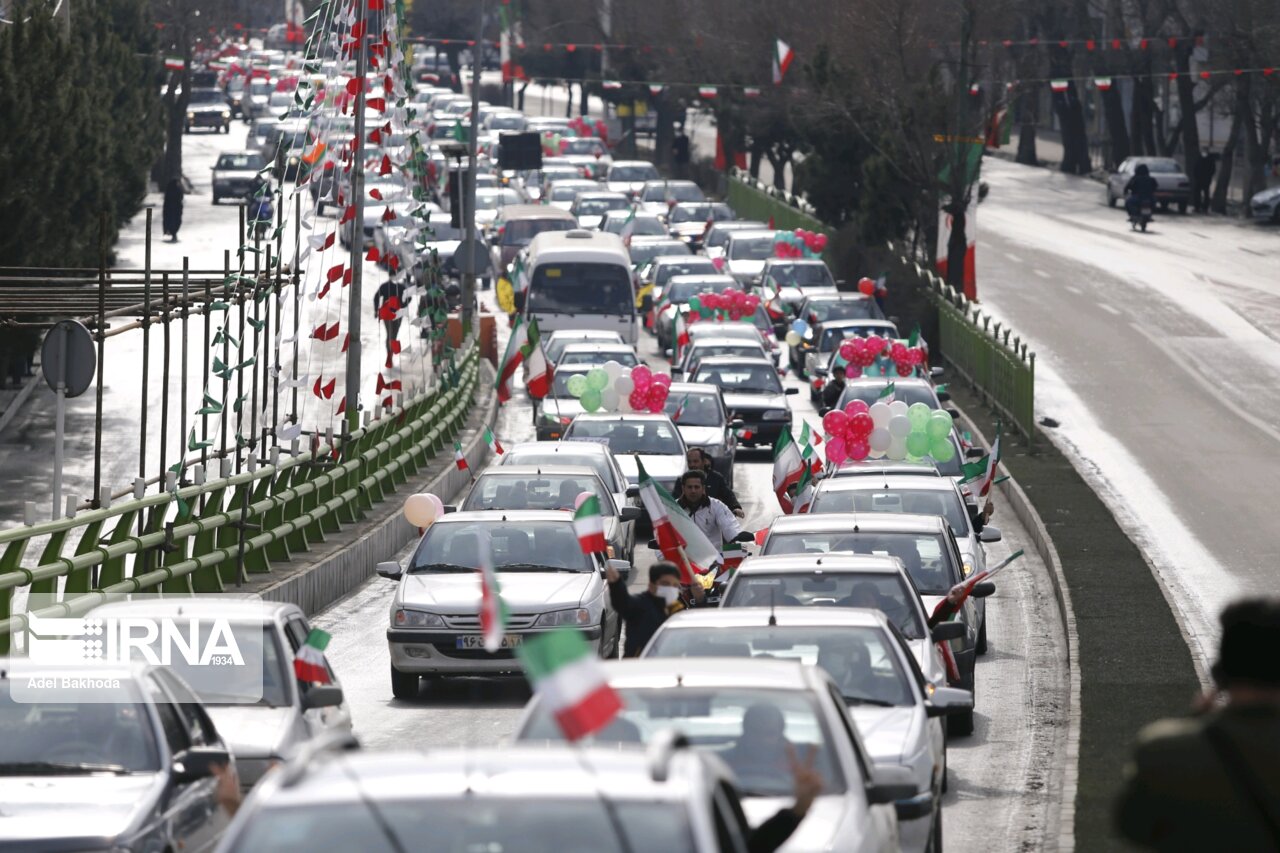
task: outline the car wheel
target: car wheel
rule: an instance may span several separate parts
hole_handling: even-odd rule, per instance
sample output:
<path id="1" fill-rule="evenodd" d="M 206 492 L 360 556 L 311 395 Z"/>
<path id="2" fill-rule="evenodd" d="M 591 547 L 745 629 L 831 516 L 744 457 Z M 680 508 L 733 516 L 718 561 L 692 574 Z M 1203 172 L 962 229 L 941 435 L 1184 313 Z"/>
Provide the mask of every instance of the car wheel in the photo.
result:
<path id="1" fill-rule="evenodd" d="M 1187 213 L 1188 203 L 1184 201 L 1178 203 L 1178 212 L 1184 215 Z"/>
<path id="2" fill-rule="evenodd" d="M 1168 212 L 1170 206 L 1168 202 L 1159 202 L 1159 209 L 1163 212 Z"/>
<path id="3" fill-rule="evenodd" d="M 988 649 L 987 636 L 987 625 L 984 617 L 982 626 L 980 630 L 976 644 L 975 649 L 977 655 L 985 655 Z"/>
<path id="4" fill-rule="evenodd" d="M 220 198 L 217 194 L 213 194 L 212 199 L 212 204 L 216 206 L 220 203 Z"/>
<path id="5" fill-rule="evenodd" d="M 421 679 L 419 675 L 399 672 L 392 664 L 391 671 L 391 681 L 393 696 L 398 699 L 411 699 L 416 698 L 419 692 Z"/>

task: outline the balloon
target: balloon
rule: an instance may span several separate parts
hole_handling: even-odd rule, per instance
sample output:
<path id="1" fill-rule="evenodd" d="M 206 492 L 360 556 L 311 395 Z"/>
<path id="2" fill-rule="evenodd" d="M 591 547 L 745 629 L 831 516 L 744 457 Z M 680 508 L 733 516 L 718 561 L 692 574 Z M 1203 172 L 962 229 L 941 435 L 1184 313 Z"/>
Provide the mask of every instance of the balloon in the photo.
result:
<path id="1" fill-rule="evenodd" d="M 645 394 L 638 388 L 631 392 L 628 398 L 628 402 L 633 410 L 640 410 L 646 407 L 647 400 Z"/>
<path id="2" fill-rule="evenodd" d="M 893 414 L 892 410 L 888 404 L 882 402 L 878 402 L 869 407 L 868 413 L 872 416 L 874 425 L 878 428 L 887 428 L 888 423 Z"/>
<path id="3" fill-rule="evenodd" d="M 604 369 L 600 367 L 594 367 L 587 373 L 586 378 L 588 386 L 591 390 L 600 391 L 607 387 L 609 380 L 608 375 Z"/>
<path id="4" fill-rule="evenodd" d="M 617 411 L 621 400 L 621 396 L 614 388 L 606 387 L 600 391 L 601 408 L 607 411 Z"/>
<path id="5" fill-rule="evenodd" d="M 870 296 L 874 295 L 875 289 L 875 284 L 873 280 L 864 277 L 858 281 L 858 288 L 859 292 L 865 295 Z"/>
<path id="6" fill-rule="evenodd" d="M 912 365 L 905 363 L 901 363 L 897 365 L 896 370 L 898 375 L 903 378 L 910 377 L 913 373 L 915 369 Z"/>
<path id="7" fill-rule="evenodd" d="M 828 436 L 843 436 L 849 425 L 849 417 L 842 410 L 834 409 L 823 415 L 822 423 L 824 430 Z"/>
<path id="8" fill-rule="evenodd" d="M 848 379 L 856 379 L 862 375 L 862 367 L 855 365 L 851 365 L 845 368 L 845 374 Z"/>
<path id="9" fill-rule="evenodd" d="M 814 242 L 814 250 L 819 253 L 822 253 L 825 249 L 827 245 L 828 239 L 827 235 L 823 234 L 816 234 Z"/>
<path id="10" fill-rule="evenodd" d="M 904 415 L 895 415 L 890 420 L 888 426 L 888 430 L 895 439 L 904 439 L 911 434 L 911 423 L 908 417 Z"/>
<path id="11" fill-rule="evenodd" d="M 602 366 L 611 383 L 616 381 L 621 374 L 624 368 L 620 363 L 614 360 L 609 360 Z"/>
<path id="12" fill-rule="evenodd" d="M 848 432 L 852 435 L 859 438 L 864 439 L 871 434 L 875 427 L 872 417 L 867 412 L 860 412 L 849 418 L 848 425 Z"/>
<path id="13" fill-rule="evenodd" d="M 634 380 L 628 375 L 618 376 L 614 383 L 614 389 L 620 396 L 625 397 L 629 395 L 635 388 Z"/>
<path id="14" fill-rule="evenodd" d="M 921 402 L 917 402 L 909 406 L 908 411 L 908 417 L 911 423 L 912 428 L 912 432 L 924 434 L 933 411 L 927 405 Z"/>
<path id="15" fill-rule="evenodd" d="M 752 314 L 756 312 L 760 305 L 760 298 L 753 294 L 747 295 L 744 301 L 744 306 L 746 313 Z"/>
<path id="16" fill-rule="evenodd" d="M 589 491 L 584 491 L 579 493 L 575 499 L 574 506 L 575 511 L 580 508 L 583 503 L 589 498 L 593 496 L 593 493 Z"/>
<path id="17" fill-rule="evenodd" d="M 867 351 L 874 357 L 879 356 L 883 350 L 886 342 L 883 338 L 877 335 L 871 335 L 866 338 L 864 344 Z"/>
<path id="18" fill-rule="evenodd" d="M 888 450 L 892 442 L 892 437 L 888 430 L 884 428 L 877 428 L 869 435 L 868 442 L 872 452 L 882 454 Z"/>
<path id="19" fill-rule="evenodd" d="M 802 340 L 802 336 L 793 330 L 789 330 L 784 339 L 787 344 L 793 347 L 799 345 Z"/>
<path id="20" fill-rule="evenodd" d="M 586 412 L 593 412 L 597 410 L 601 407 L 601 393 L 599 389 L 589 388 L 580 396 L 580 402 Z"/>
<path id="21" fill-rule="evenodd" d="M 580 398 L 588 388 L 588 381 L 586 376 L 582 374 L 576 374 L 567 379 L 566 386 L 571 395 Z"/>
<path id="22" fill-rule="evenodd" d="M 703 307 L 703 303 L 701 297 L 694 295 L 688 301 L 688 305 L 691 310 L 701 313 Z"/>
<path id="23" fill-rule="evenodd" d="M 806 327 L 805 321 L 798 319 L 791 324 L 791 329 L 799 334 L 803 334 Z"/>
<path id="24" fill-rule="evenodd" d="M 926 430 L 927 434 L 931 440 L 935 440 L 944 438 L 951 432 L 953 425 L 953 419 L 947 412 L 935 410 L 931 413 Z"/>
<path id="25" fill-rule="evenodd" d="M 944 463 L 949 462 L 955 455 L 955 448 L 951 441 L 947 438 L 933 439 L 929 445 L 929 451 L 928 455 L 933 457 L 937 462 Z"/>
<path id="26" fill-rule="evenodd" d="M 631 377 L 636 391 L 642 392 L 646 391 L 652 382 L 652 371 L 647 367 L 642 365 L 633 368 Z"/>
<path id="27" fill-rule="evenodd" d="M 908 404 L 902 400 L 894 400 L 889 406 L 890 412 L 894 415 L 901 415 L 906 416 L 909 409 Z"/>
<path id="28" fill-rule="evenodd" d="M 855 461 L 861 461 L 867 458 L 870 452 L 870 447 L 867 441 L 859 439 L 849 442 L 846 445 L 849 458 Z"/>
<path id="29" fill-rule="evenodd" d="M 669 396 L 669 386 L 659 383 L 654 383 L 648 392 L 651 399 L 656 399 L 664 403 Z"/>
<path id="30" fill-rule="evenodd" d="M 436 508 L 428 495 L 424 493 L 410 495 L 405 501 L 403 510 L 405 517 L 412 526 L 420 528 L 429 527 L 438 516 Z"/>
<path id="31" fill-rule="evenodd" d="M 884 450 L 877 450 L 873 448 L 868 454 L 868 458 L 871 459 L 876 460 L 884 458 L 885 454 Z"/>
<path id="32" fill-rule="evenodd" d="M 728 310 L 729 319 L 733 321 L 738 321 L 742 319 L 742 313 L 736 306 Z"/>
<path id="33" fill-rule="evenodd" d="M 788 250 L 788 246 L 782 243 L 776 243 L 774 247 L 774 253 L 777 258 L 787 258 L 789 254 Z"/>
<path id="34" fill-rule="evenodd" d="M 928 454 L 930 447 L 930 443 L 927 435 L 921 432 L 914 432 L 906 437 L 906 446 L 909 456 L 922 457 Z"/>
<path id="35" fill-rule="evenodd" d="M 852 399 L 844 408 L 845 413 L 851 417 L 857 414 L 869 412 L 870 407 L 862 399 Z"/>
<path id="36" fill-rule="evenodd" d="M 886 452 L 886 456 L 893 461 L 900 461 L 906 458 L 907 451 L 904 439 L 895 439 Z"/>
<path id="37" fill-rule="evenodd" d="M 828 461 L 838 465 L 847 459 L 847 453 L 844 439 L 837 436 L 834 436 L 827 440 L 825 454 Z"/>

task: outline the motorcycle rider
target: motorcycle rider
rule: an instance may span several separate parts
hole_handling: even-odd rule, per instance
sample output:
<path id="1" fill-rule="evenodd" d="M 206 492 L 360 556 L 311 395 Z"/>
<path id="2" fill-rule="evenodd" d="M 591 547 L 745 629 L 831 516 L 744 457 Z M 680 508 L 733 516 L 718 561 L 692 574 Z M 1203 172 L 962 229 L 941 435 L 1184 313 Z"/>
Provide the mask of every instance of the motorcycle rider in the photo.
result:
<path id="1" fill-rule="evenodd" d="M 1156 191 L 1158 187 L 1156 179 L 1150 175 L 1149 167 L 1145 164 L 1140 164 L 1136 167 L 1134 175 L 1126 185 L 1124 189 L 1125 197 L 1125 204 L 1130 220 L 1136 220 L 1143 206 L 1154 207 Z"/>

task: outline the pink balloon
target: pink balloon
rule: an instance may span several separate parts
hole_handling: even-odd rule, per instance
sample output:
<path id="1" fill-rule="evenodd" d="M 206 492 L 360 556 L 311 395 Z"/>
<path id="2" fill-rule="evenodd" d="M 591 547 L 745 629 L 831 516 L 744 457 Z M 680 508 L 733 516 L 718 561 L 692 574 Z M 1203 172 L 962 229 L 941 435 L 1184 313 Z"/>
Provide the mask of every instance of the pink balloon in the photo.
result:
<path id="1" fill-rule="evenodd" d="M 775 256 L 781 259 L 784 259 L 788 257 L 788 251 L 789 247 L 785 244 L 781 243 L 776 243 L 774 247 L 774 252 Z M 723 260 L 718 258 L 717 260 L 721 260 L 721 264 L 723 264 Z"/>
<path id="2" fill-rule="evenodd" d="M 855 461 L 861 461 L 867 458 L 870 452 L 870 447 L 868 442 L 864 439 L 859 439 L 847 443 L 847 453 L 849 458 Z"/>
<path id="3" fill-rule="evenodd" d="M 583 491 L 577 495 L 574 505 L 575 510 L 579 509 L 583 503 L 589 498 L 593 496 L 593 493 L 588 491 Z"/>
<path id="4" fill-rule="evenodd" d="M 869 407 L 867 403 L 860 399 L 853 399 L 844 408 L 845 414 L 852 418 L 855 415 L 869 411 Z"/>
<path id="5" fill-rule="evenodd" d="M 823 416 L 822 424 L 824 429 L 828 436 L 839 436 L 843 435 L 847 428 L 849 418 L 844 411 L 837 409 L 833 409 Z"/>
<path id="6" fill-rule="evenodd" d="M 737 306 L 729 309 L 729 316 L 730 320 L 734 321 L 738 321 L 742 319 L 742 313 Z"/>
<path id="7" fill-rule="evenodd" d="M 899 342 L 892 343 L 890 350 L 890 354 L 893 361 L 897 362 L 901 362 L 905 360 L 907 356 L 907 349 L 905 345 Z"/>
<path id="8" fill-rule="evenodd" d="M 652 372 L 646 365 L 640 365 L 632 369 L 631 377 L 636 391 L 642 392 L 648 388 L 652 382 L 653 378 Z"/>
<path id="9" fill-rule="evenodd" d="M 816 252 L 820 253 L 824 251 L 827 245 L 828 239 L 827 235 L 823 234 L 817 234 L 815 237 L 815 243 L 814 247 Z"/>
<path id="10" fill-rule="evenodd" d="M 838 465 L 847 459 L 847 452 L 845 440 L 837 436 L 833 436 L 827 440 L 825 454 L 828 461 Z"/>
<path id="11" fill-rule="evenodd" d="M 874 430 L 874 423 L 872 418 L 868 412 L 860 412 L 848 418 L 848 425 L 849 433 L 855 437 L 865 439 Z"/>
<path id="12" fill-rule="evenodd" d="M 725 257 L 721 256 L 712 260 L 713 266 L 717 271 L 723 271 L 726 261 Z M 782 256 L 775 251 L 778 257 Z"/>
<path id="13" fill-rule="evenodd" d="M 754 314 L 760 305 L 760 298 L 754 295 L 747 295 L 744 301 L 744 307 L 747 314 Z"/>
<path id="14" fill-rule="evenodd" d="M 668 374 L 659 373 L 652 375 L 652 383 L 655 385 L 661 386 L 668 389 L 672 383 L 672 377 Z"/>
<path id="15" fill-rule="evenodd" d="M 883 351 L 886 341 L 881 337 L 877 335 L 870 335 L 865 340 L 865 345 L 870 353 L 874 356 L 878 356 Z"/>
<path id="16" fill-rule="evenodd" d="M 863 372 L 863 367 L 858 365 L 851 364 L 850 366 L 846 367 L 845 371 L 847 379 L 855 379 L 861 376 Z"/>
<path id="17" fill-rule="evenodd" d="M 642 411 L 647 407 L 648 403 L 646 394 L 637 388 L 630 393 L 628 400 L 631 407 L 638 411 Z"/>
<path id="18" fill-rule="evenodd" d="M 904 363 L 897 364 L 897 374 L 902 377 L 910 377 L 914 371 L 914 366 Z"/>
<path id="19" fill-rule="evenodd" d="M 851 340 L 845 340 L 840 344 L 838 352 L 841 358 L 847 362 L 853 362 L 855 355 L 855 350 Z"/>

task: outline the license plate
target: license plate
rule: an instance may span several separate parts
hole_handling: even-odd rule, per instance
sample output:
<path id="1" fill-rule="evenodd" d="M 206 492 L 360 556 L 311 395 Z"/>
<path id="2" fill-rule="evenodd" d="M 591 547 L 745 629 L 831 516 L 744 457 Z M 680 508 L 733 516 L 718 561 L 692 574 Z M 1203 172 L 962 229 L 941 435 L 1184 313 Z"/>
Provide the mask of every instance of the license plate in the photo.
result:
<path id="1" fill-rule="evenodd" d="M 484 649 L 484 639 L 482 635 L 465 635 L 456 638 L 456 648 L 461 649 Z M 520 645 L 523 639 L 522 635 L 513 635 L 509 634 L 502 637 L 501 648 L 506 649 L 513 648 Z"/>

